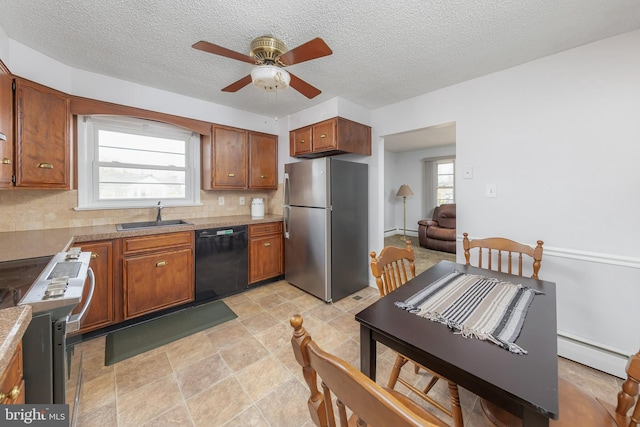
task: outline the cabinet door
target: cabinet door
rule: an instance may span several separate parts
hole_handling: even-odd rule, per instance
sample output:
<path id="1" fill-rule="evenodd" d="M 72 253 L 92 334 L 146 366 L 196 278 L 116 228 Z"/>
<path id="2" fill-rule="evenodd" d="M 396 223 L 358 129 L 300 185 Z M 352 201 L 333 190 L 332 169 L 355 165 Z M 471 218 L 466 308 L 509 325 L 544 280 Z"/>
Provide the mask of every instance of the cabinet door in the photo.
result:
<path id="1" fill-rule="evenodd" d="M 114 248 L 113 241 L 103 241 L 99 242 L 83 243 L 76 245 L 81 247 L 83 251 L 88 251 L 92 253 L 90 264 L 95 276 L 95 288 L 92 300 L 87 312 L 81 322 L 80 329 L 77 333 L 85 333 L 97 329 L 111 325 L 115 322 L 114 307 L 114 285 L 113 281 L 114 277 L 113 270 L 114 270 L 113 259 Z M 77 314 L 83 305 L 89 291 L 89 286 L 87 285 L 84 290 L 83 297 L 80 303 L 72 313 Z"/>
<path id="2" fill-rule="evenodd" d="M 336 122 L 335 118 L 313 125 L 313 152 L 337 148 L 336 145 L 336 134 L 335 136 Z"/>
<path id="3" fill-rule="evenodd" d="M 16 124 L 15 128 L 16 138 L 16 187 L 63 189 L 70 189 L 70 140 L 69 136 L 70 122 L 70 101 L 68 96 L 62 93 L 40 85 L 20 79 L 15 79 L 16 85 L 15 97 L 16 107 Z"/>
<path id="4" fill-rule="evenodd" d="M 247 141 L 247 132 L 235 129 L 219 127 L 214 127 L 213 132 L 213 179 L 212 188 L 247 188 L 247 166 L 248 162 Z"/>
<path id="5" fill-rule="evenodd" d="M 312 126 L 308 126 L 290 132 L 290 155 L 293 157 L 303 154 L 308 153 L 312 151 Z"/>
<path id="6" fill-rule="evenodd" d="M 23 376 L 23 359 L 22 344 L 20 341 L 17 347 L 10 359 L 6 368 L 5 371 L 0 373 L 0 392 L 5 394 L 4 398 L 0 401 L 1 405 L 10 404 L 25 404 L 25 390 Z"/>
<path id="7" fill-rule="evenodd" d="M 249 188 L 266 189 L 277 189 L 277 136 L 251 132 L 249 135 Z"/>
<path id="8" fill-rule="evenodd" d="M 124 318 L 127 319 L 192 301 L 194 296 L 193 265 L 193 253 L 191 248 L 186 248 L 169 251 L 165 251 L 136 256 L 128 256 L 124 258 Z"/>
<path id="9" fill-rule="evenodd" d="M 254 283 L 271 278 L 276 277 L 283 274 L 283 238 L 282 234 L 273 234 L 275 235 L 251 238 L 249 244 L 249 256 L 250 260 L 249 283 Z"/>
<path id="10" fill-rule="evenodd" d="M 7 69 L 6 69 L 0 61 L 0 188 L 12 187 L 13 163 L 14 156 L 13 151 L 13 92 L 12 88 L 13 80 Z"/>

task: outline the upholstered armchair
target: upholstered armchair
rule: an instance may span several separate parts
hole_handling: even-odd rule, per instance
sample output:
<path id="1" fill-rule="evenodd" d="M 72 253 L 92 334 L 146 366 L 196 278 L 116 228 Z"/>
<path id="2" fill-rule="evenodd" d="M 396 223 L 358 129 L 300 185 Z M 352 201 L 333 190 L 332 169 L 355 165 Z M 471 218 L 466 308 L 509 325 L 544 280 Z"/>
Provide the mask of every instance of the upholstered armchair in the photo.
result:
<path id="1" fill-rule="evenodd" d="M 443 204 L 435 208 L 432 220 L 425 219 L 418 221 L 419 228 L 418 230 L 420 246 L 430 249 L 452 253 L 456 253 L 456 204 Z"/>

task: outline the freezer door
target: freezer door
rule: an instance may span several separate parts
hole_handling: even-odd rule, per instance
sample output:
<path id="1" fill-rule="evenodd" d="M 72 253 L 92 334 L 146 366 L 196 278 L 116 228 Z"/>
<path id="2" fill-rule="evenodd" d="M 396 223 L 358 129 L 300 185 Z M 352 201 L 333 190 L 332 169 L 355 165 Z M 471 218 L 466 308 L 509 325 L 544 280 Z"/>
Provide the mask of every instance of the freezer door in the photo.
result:
<path id="1" fill-rule="evenodd" d="M 285 165 L 285 188 L 284 190 L 284 205 L 326 208 L 330 207 L 329 180 L 329 158 L 318 158 Z"/>
<path id="2" fill-rule="evenodd" d="M 330 297 L 329 291 L 330 287 L 330 248 L 328 244 L 328 237 L 330 233 L 330 210 L 324 209 L 290 206 L 285 208 L 285 279 L 291 284 L 325 301 L 329 301 Z"/>

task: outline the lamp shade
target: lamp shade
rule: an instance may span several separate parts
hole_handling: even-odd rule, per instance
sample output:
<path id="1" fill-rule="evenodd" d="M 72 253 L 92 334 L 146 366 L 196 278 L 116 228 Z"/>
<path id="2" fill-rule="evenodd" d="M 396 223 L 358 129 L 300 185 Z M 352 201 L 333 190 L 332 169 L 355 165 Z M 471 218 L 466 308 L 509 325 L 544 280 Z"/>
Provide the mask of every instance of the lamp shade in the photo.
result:
<path id="1" fill-rule="evenodd" d="M 288 72 L 281 68 L 271 65 L 261 65 L 255 67 L 251 72 L 252 81 L 255 86 L 269 92 L 273 92 L 284 89 L 289 86 L 290 80 L 291 78 Z"/>
<path id="2" fill-rule="evenodd" d="M 402 184 L 399 189 L 396 195 L 396 196 L 401 197 L 413 196 L 414 194 L 410 188 L 407 184 Z"/>

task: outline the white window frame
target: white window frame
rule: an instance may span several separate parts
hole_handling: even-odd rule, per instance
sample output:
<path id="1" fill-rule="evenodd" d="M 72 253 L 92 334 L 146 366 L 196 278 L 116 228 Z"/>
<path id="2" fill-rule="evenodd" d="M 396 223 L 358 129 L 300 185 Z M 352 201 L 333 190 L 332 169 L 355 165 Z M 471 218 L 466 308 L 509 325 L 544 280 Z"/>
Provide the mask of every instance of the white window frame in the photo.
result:
<path id="1" fill-rule="evenodd" d="M 121 199 L 99 200 L 99 168 L 97 130 L 102 129 L 114 130 L 136 134 L 148 135 L 185 140 L 186 145 L 185 160 L 186 171 L 185 182 L 185 198 L 168 198 L 160 200 L 164 206 L 200 206 L 200 135 L 196 133 L 174 125 L 143 119 L 121 116 L 94 115 L 96 116 L 78 116 L 78 205 L 76 210 L 113 209 L 151 207 L 156 205 L 158 201 L 153 201 L 149 199 Z"/>
<path id="2" fill-rule="evenodd" d="M 456 198 L 455 183 L 455 176 L 456 166 L 454 157 L 450 157 L 436 160 L 434 166 L 435 182 L 434 180 L 435 188 L 435 205 L 438 206 L 439 204 L 438 195 L 438 191 L 440 188 L 447 189 L 451 189 L 453 194 L 453 200 L 448 203 L 455 203 Z M 438 165 L 447 163 L 451 163 L 453 166 L 453 172 L 452 174 L 453 178 L 453 182 L 451 186 L 438 186 L 439 180 Z"/>

